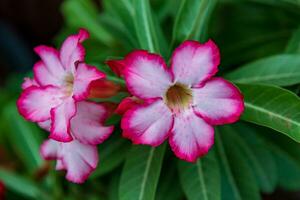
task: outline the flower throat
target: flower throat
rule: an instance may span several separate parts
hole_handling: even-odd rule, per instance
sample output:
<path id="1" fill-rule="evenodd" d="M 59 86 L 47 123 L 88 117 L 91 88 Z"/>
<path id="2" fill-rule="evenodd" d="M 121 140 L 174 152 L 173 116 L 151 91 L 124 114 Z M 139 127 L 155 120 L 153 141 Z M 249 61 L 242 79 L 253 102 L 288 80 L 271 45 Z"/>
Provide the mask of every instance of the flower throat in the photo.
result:
<path id="1" fill-rule="evenodd" d="M 165 101 L 169 108 L 173 111 L 177 112 L 184 109 L 188 108 L 191 103 L 192 99 L 192 93 L 191 89 L 186 86 L 182 84 L 175 84 L 168 89 L 165 95 Z"/>

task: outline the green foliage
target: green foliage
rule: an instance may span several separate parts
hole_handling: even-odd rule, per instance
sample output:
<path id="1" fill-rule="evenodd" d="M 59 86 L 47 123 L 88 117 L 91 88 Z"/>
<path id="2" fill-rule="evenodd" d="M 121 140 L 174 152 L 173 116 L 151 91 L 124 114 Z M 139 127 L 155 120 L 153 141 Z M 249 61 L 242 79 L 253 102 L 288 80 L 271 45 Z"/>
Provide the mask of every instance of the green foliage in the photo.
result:
<path id="1" fill-rule="evenodd" d="M 244 96 L 245 106 L 245 110 L 241 118 L 244 120 L 268 127 L 283 133 L 295 140 L 300 142 L 300 118 L 298 110 L 300 110 L 300 100 L 298 96 L 293 93 L 289 91 L 275 86 L 261 85 L 254 85 L 238 84 L 238 86 L 241 90 Z"/>
<path id="2" fill-rule="evenodd" d="M 198 159 L 196 163 L 188 163 L 183 161 L 179 161 L 179 173 L 182 186 L 185 192 L 188 199 L 191 200 L 203 199 L 206 200 L 217 200 L 221 199 L 221 193 L 220 172 L 219 165 L 217 161 L 214 149 L 212 149 L 210 153 L 206 155 L 203 159 Z"/>
<path id="3" fill-rule="evenodd" d="M 216 144 L 218 151 L 218 156 L 222 171 L 222 199 L 227 200 L 235 199 L 236 200 L 255 200 L 260 199 L 259 190 L 257 185 L 255 179 L 254 175 L 244 156 L 237 145 L 232 145 L 235 136 L 232 131 L 224 128 L 219 132 L 217 134 L 216 140 Z"/>
<path id="4" fill-rule="evenodd" d="M 203 39 L 206 33 L 208 26 L 209 19 L 214 7 L 216 4 L 217 0 L 182 0 L 179 10 L 174 23 L 173 34 L 173 41 L 181 42 L 188 39 L 192 39 L 196 40 Z"/>
<path id="5" fill-rule="evenodd" d="M 165 144 L 157 148 L 144 146 L 139 146 L 133 147 L 127 156 L 126 162 L 123 169 L 119 189 L 119 194 L 120 200 L 149 200 L 154 199 L 155 195 L 156 188 L 158 181 L 162 164 L 164 152 L 165 152 L 166 144 Z"/>
<path id="6" fill-rule="evenodd" d="M 296 84 L 300 83 L 300 69 L 299 71 L 300 63 L 300 55 L 295 55 L 281 54 L 283 55 L 278 55 L 266 58 L 261 59 L 245 65 L 229 73 L 225 77 L 232 81 L 239 83 L 263 83 L 276 85 L 281 86 L 287 86 Z"/>
<path id="7" fill-rule="evenodd" d="M 107 59 L 121 58 L 132 50 L 142 48 L 162 55 L 168 61 L 173 50 L 180 43 L 188 39 L 204 42 L 211 38 L 217 43 L 221 51 L 221 63 L 219 76 L 224 76 L 235 83 L 244 95 L 245 103 L 245 111 L 241 119 L 245 121 L 232 125 L 218 127 L 215 136 L 215 146 L 207 155 L 193 163 L 189 163 L 176 159 L 166 143 L 158 147 L 152 147 L 133 145 L 121 136 L 121 131 L 119 126 L 120 116 L 114 115 L 106 123 L 116 125 L 115 133 L 109 139 L 99 146 L 99 165 L 86 183 L 80 186 L 66 182 L 63 174 L 55 171 L 53 165 L 43 161 L 39 154 L 39 147 L 42 141 L 47 135 L 35 125 L 25 121 L 19 116 L 15 107 L 15 102 L 20 90 L 19 85 L 21 74 L 15 74 L 0 90 L 0 102 L 3 108 L 0 112 L 0 153 L 4 152 L 5 159 L 0 158 L 0 180 L 4 182 L 12 199 L 17 199 L 21 196 L 27 199 L 73 199 L 134 200 L 250 200 L 262 199 L 260 193 L 272 193 L 278 188 L 295 191 L 300 189 L 300 138 L 300 100 L 298 96 L 300 85 L 300 5 L 298 1 L 290 0 L 121 0 L 102 0 L 99 7 L 93 0 L 64 0 L 61 11 L 64 17 L 65 24 L 56 40 L 58 45 L 68 35 L 75 32 L 81 27 L 87 28 L 91 34 L 91 39 L 84 43 L 87 55 L 87 62 L 96 66 L 107 74 L 108 79 L 125 87 L 125 80 L 114 75 L 104 63 Z M 98 100 L 118 103 L 129 94 L 124 92 L 112 98 Z M 43 169 L 49 164 L 51 169 Z"/>

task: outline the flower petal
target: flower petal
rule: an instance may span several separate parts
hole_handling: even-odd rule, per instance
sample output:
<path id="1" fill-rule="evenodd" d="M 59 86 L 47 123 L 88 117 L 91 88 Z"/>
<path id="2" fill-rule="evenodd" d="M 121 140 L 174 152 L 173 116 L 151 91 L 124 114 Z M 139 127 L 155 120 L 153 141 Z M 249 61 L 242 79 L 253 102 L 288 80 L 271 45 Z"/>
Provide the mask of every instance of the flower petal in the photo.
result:
<path id="1" fill-rule="evenodd" d="M 62 159 L 57 159 L 56 165 L 55 169 L 58 170 L 65 170 L 66 168 L 61 160 Z"/>
<path id="2" fill-rule="evenodd" d="M 98 151 L 96 146 L 83 144 L 81 143 L 77 140 L 73 140 L 72 142 L 64 143 L 62 143 L 62 150 L 61 155 L 62 155 L 61 159 L 63 163 L 64 168 L 68 171 L 67 172 L 66 178 L 70 181 L 71 181 L 75 183 L 83 183 L 95 169 L 97 167 L 98 161 Z"/>
<path id="3" fill-rule="evenodd" d="M 51 128 L 51 120 L 50 119 L 42 122 L 38 122 L 38 125 L 43 129 L 49 132 L 50 132 Z"/>
<path id="4" fill-rule="evenodd" d="M 67 38 L 62 45 L 60 52 L 60 58 L 63 66 L 67 71 L 72 72 L 74 71 L 75 67 L 75 63 L 78 61 L 83 61 L 84 59 L 85 54 L 85 50 L 82 44 L 83 41 L 87 39 L 89 35 L 88 31 L 84 29 L 80 29 L 78 34 L 72 35 Z"/>
<path id="5" fill-rule="evenodd" d="M 124 70 L 124 75 L 128 89 L 132 94 L 140 98 L 145 99 L 149 98 L 162 97 L 168 88 L 171 85 L 172 79 L 171 75 L 168 71 L 165 63 L 162 57 L 158 55 L 149 53 L 143 50 L 138 50 L 133 52 L 126 56 L 125 61 L 126 59 L 126 67 Z"/>
<path id="6" fill-rule="evenodd" d="M 115 74 L 121 77 L 122 75 L 123 77 L 123 70 L 125 69 L 126 65 L 125 60 L 109 60 L 105 62 L 111 69 Z"/>
<path id="7" fill-rule="evenodd" d="M 84 63 L 78 63 L 78 67 L 77 67 L 74 79 L 73 92 L 73 96 L 75 100 L 80 101 L 78 100 L 83 100 L 87 98 L 89 94 L 90 85 L 92 82 L 92 81 L 100 79 L 105 78 L 105 74 L 97 69 L 96 67 L 90 66 Z"/>
<path id="8" fill-rule="evenodd" d="M 54 140 L 49 139 L 45 141 L 44 141 L 40 149 L 40 153 L 45 160 L 50 160 L 57 159 L 59 154 L 60 148 L 60 143 Z"/>
<path id="9" fill-rule="evenodd" d="M 49 68 L 41 61 L 39 61 L 35 63 L 33 68 L 34 74 L 34 78 L 38 83 L 39 85 L 43 86 L 50 85 L 57 86 L 61 86 L 63 82 L 63 78 L 64 77 L 60 76 L 65 73 L 63 71 L 61 75 L 57 75 L 59 74 L 56 74 L 60 72 L 54 72 L 53 70 L 49 70 Z"/>
<path id="10" fill-rule="evenodd" d="M 62 94 L 60 92 L 58 88 L 50 86 L 42 87 L 31 86 L 23 91 L 19 98 L 17 102 L 17 106 L 20 114 L 26 119 L 31 121 L 38 122 L 44 121 L 50 118 L 50 110 L 54 107 L 55 107 L 61 103 L 61 99 L 60 98 Z"/>
<path id="11" fill-rule="evenodd" d="M 189 162 L 193 162 L 197 160 L 197 158 L 206 154 L 212 146 L 214 142 L 214 131 L 213 127 L 208 124 L 203 120 L 194 114 L 192 110 L 188 110 L 181 113 L 174 117 L 174 125 L 170 137 L 169 142 L 173 152 L 180 158 Z"/>
<path id="12" fill-rule="evenodd" d="M 210 78 L 218 72 L 218 66 L 220 62 L 220 54 L 218 48 L 213 41 L 210 40 L 204 44 L 201 44 L 195 41 L 186 41 L 181 44 L 173 53 L 171 60 L 171 69 L 173 73 L 176 82 L 179 82 L 191 86 L 198 84 L 202 84 L 202 83 Z"/>
<path id="13" fill-rule="evenodd" d="M 238 120 L 244 109 L 243 97 L 239 91 L 234 85 L 227 81 L 221 78 L 214 78 L 208 81 L 207 81 L 205 85 L 201 88 L 193 88 L 194 104 L 194 108 L 195 112 L 203 118 L 209 123 L 215 125 L 219 125 L 228 123 L 232 123 Z"/>
<path id="14" fill-rule="evenodd" d="M 76 115 L 72 118 L 71 123 L 71 130 L 74 137 L 82 143 L 87 144 L 96 145 L 101 143 L 108 138 L 111 134 L 113 130 L 113 126 L 106 126 L 102 125 L 108 116 L 108 112 L 105 107 L 100 104 L 89 102 L 78 102 L 77 105 L 77 110 Z"/>
<path id="15" fill-rule="evenodd" d="M 50 47 L 42 45 L 34 48 L 35 52 L 41 57 L 42 61 L 43 62 L 38 62 L 34 67 L 34 71 L 36 80 L 42 85 L 46 85 L 50 84 L 52 85 L 56 85 L 63 81 L 65 74 L 66 74 L 64 69 L 59 58 L 59 56 L 57 50 L 51 47 Z"/>
<path id="16" fill-rule="evenodd" d="M 167 108 L 162 100 L 156 100 L 153 102 L 147 102 L 143 105 L 134 107 L 130 110 L 126 112 L 122 119 L 121 126 L 123 130 L 123 136 L 132 140 L 136 144 L 145 144 L 153 146 L 157 146 L 161 144 L 168 136 L 170 130 L 172 126 L 173 122 L 172 114 L 168 107 Z"/>
<path id="17" fill-rule="evenodd" d="M 116 110 L 115 109 L 115 113 L 120 114 L 118 115 L 122 115 L 127 111 L 131 109 L 135 106 L 142 104 L 142 102 L 138 99 L 134 97 L 127 97 L 123 99 L 119 104 Z"/>
<path id="18" fill-rule="evenodd" d="M 76 107 L 75 102 L 73 98 L 69 98 L 64 100 L 64 102 L 55 108 L 51 109 L 51 132 L 49 137 L 54 140 L 62 142 L 69 142 L 73 139 L 70 133 L 70 121 L 72 117 L 76 114 Z"/>
<path id="19" fill-rule="evenodd" d="M 33 79 L 26 77 L 25 77 L 23 82 L 21 88 L 24 90 L 32 86 L 39 86 L 39 84 Z"/>
<path id="20" fill-rule="evenodd" d="M 56 168 L 57 170 L 61 170 L 65 169 L 67 172 L 66 178 L 70 181 L 77 183 L 83 183 L 87 179 L 90 174 L 96 167 L 98 163 L 98 151 L 96 146 L 83 144 L 76 140 L 70 141 L 72 142 L 63 143 L 50 139 L 44 142 L 41 147 L 40 151 L 43 158 L 47 160 L 53 160 L 57 159 Z"/>

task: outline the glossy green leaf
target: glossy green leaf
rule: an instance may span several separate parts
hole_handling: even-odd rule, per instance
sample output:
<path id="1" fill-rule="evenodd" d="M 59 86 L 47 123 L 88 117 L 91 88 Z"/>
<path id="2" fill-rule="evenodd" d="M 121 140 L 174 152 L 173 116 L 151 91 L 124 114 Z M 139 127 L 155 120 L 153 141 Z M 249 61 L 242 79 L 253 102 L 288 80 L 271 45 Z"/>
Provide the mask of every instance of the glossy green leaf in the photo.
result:
<path id="1" fill-rule="evenodd" d="M 300 82 L 300 55 L 289 55 L 281 54 L 283 55 L 278 55 L 266 58 L 261 59 L 245 65 L 230 73 L 225 76 L 228 79 L 237 83 L 264 83 L 277 85 L 282 86 L 286 86 L 295 84 Z"/>
<path id="2" fill-rule="evenodd" d="M 4 182 L 5 186 L 9 189 L 22 195 L 25 197 L 31 198 L 34 199 L 38 199 L 39 196 L 40 198 L 41 192 L 38 186 L 34 183 L 28 179 L 24 177 L 19 176 L 14 173 L 4 169 L 0 168 L 0 180 Z"/>
<path id="3" fill-rule="evenodd" d="M 248 164 L 244 157 L 241 153 L 239 148 L 233 142 L 233 137 L 231 132 L 226 130 L 220 129 L 220 132 L 216 132 L 216 143 L 218 155 L 222 177 L 222 188 L 221 192 L 223 200 L 259 200 L 260 198 L 259 190 L 254 176 L 251 168 Z"/>
<path id="4" fill-rule="evenodd" d="M 6 106 L 4 113 L 5 120 L 7 121 L 7 125 L 10 131 L 9 138 L 11 143 L 27 168 L 29 172 L 33 173 L 36 170 L 42 165 L 43 161 L 39 153 L 39 147 L 42 142 L 42 131 L 34 124 L 28 122 L 23 119 L 19 114 L 14 103 Z"/>
<path id="5" fill-rule="evenodd" d="M 221 180 L 218 161 L 217 161 L 214 149 L 212 149 L 209 153 L 202 158 L 198 159 L 196 163 L 190 163 L 183 161 L 179 161 L 179 172 L 181 183 L 188 200 L 196 200 L 200 199 L 207 200 L 221 200 Z"/>
<path id="6" fill-rule="evenodd" d="M 285 50 L 286 53 L 295 54 L 300 54 L 300 28 L 296 29 L 298 30 L 295 30 Z"/>
<path id="7" fill-rule="evenodd" d="M 265 140 L 265 143 L 268 147 L 273 153 L 273 155 L 276 161 L 278 177 L 278 184 L 279 186 L 288 190 L 299 190 L 300 186 L 300 165 L 299 161 L 292 156 L 287 152 L 286 152 L 284 148 L 280 148 L 270 140 Z"/>
<path id="8" fill-rule="evenodd" d="M 117 2 L 119 3 L 115 3 L 115 1 L 107 0 L 103 0 L 104 11 L 114 18 L 116 18 L 120 23 L 120 27 L 121 25 L 123 30 L 124 28 L 127 35 L 128 33 L 128 37 L 132 37 L 132 38 L 136 39 L 136 33 L 133 20 L 134 16 L 133 0 L 121 0 Z M 138 44 L 137 41 L 132 41 L 133 43 L 137 45 Z"/>
<path id="9" fill-rule="evenodd" d="M 119 191 L 118 191 L 120 179 L 120 173 L 118 172 L 114 174 L 113 174 L 110 180 L 109 187 L 109 189 L 108 200 L 119 200 Z"/>
<path id="10" fill-rule="evenodd" d="M 165 162 L 168 166 L 164 166 L 161 175 L 158 185 L 155 200 L 182 200 L 184 196 L 184 194 L 182 190 L 177 172 L 177 168 L 173 166 L 175 165 L 175 164 L 173 160 L 168 160 Z M 177 157 L 175 160 L 177 161 Z"/>
<path id="11" fill-rule="evenodd" d="M 96 7 L 92 2 L 91 0 L 65 0 L 62 6 L 62 10 L 65 17 L 65 19 L 69 26 L 75 27 L 78 28 L 83 27 L 89 30 L 92 36 L 96 38 L 101 42 L 106 45 L 110 47 L 113 42 L 113 38 L 112 38 L 110 33 L 101 25 L 97 19 L 98 17 L 98 13 Z"/>
<path id="12" fill-rule="evenodd" d="M 271 128 L 280 132 L 286 135 L 299 142 L 300 140 L 300 117 L 299 113 L 300 107 L 300 98 L 293 93 L 287 90 L 274 86 L 263 85 L 259 85 L 237 84 L 239 88 L 242 92 L 244 96 L 245 106 L 245 110 L 241 118 L 246 121 Z"/>
<path id="13" fill-rule="evenodd" d="M 261 191 L 265 193 L 269 193 L 273 192 L 277 184 L 277 172 L 275 160 L 271 152 L 265 145 L 261 140 L 254 135 L 253 130 L 245 124 L 238 124 L 234 126 L 226 126 L 222 129 L 227 129 L 227 132 L 232 132 L 234 135 L 234 139 L 233 143 L 237 145 L 247 161 L 249 166 L 253 169 L 253 172 L 256 178 Z"/>
<path id="14" fill-rule="evenodd" d="M 175 22 L 173 29 L 173 42 L 181 42 L 188 39 L 192 39 L 196 40 L 200 39 L 203 40 L 204 36 L 210 16 L 216 4 L 217 0 L 182 0 L 178 13 L 176 17 Z"/>
<path id="15" fill-rule="evenodd" d="M 142 1 L 138 0 L 134 0 L 133 2 L 134 16 L 134 20 L 135 28 L 140 46 L 142 49 L 146 49 L 152 51 L 150 52 L 155 52 L 159 53 L 160 51 L 159 43 L 156 31 L 155 31 L 151 10 L 149 0 L 144 0 Z"/>
<path id="16" fill-rule="evenodd" d="M 114 136 L 112 136 L 106 141 L 103 144 L 99 145 L 99 153 L 101 161 L 100 160 L 101 163 L 93 173 L 91 176 L 92 178 L 96 178 L 110 172 L 117 167 L 125 160 L 126 154 L 130 146 L 129 142 L 121 138 L 120 137 L 119 133 L 115 133 Z"/>
<path id="17" fill-rule="evenodd" d="M 120 182 L 119 191 L 120 200 L 154 200 L 155 194 L 157 187 L 158 181 L 160 174 L 162 163 L 166 146 L 166 143 L 158 147 L 138 146 L 133 146 L 127 156 L 124 168 L 123 168 Z"/>
<path id="18" fill-rule="evenodd" d="M 276 162 L 277 167 L 276 167 L 278 175 L 278 186 L 287 190 L 299 190 L 300 188 L 300 144 L 292 140 L 284 135 L 278 134 L 273 130 L 262 127 L 257 127 L 255 128 L 251 127 L 252 131 L 256 138 L 262 140 L 267 148 L 272 152 Z M 265 163 L 267 164 L 267 160 Z"/>

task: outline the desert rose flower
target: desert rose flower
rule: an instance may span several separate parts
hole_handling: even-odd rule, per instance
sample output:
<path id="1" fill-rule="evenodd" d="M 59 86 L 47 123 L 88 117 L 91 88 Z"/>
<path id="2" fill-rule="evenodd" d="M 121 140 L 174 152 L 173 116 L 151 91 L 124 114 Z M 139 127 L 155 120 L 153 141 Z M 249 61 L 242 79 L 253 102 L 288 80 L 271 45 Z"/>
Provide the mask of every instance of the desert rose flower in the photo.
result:
<path id="1" fill-rule="evenodd" d="M 17 102 L 18 109 L 21 115 L 26 119 L 35 122 L 43 122 L 47 120 L 51 120 L 51 129 L 50 138 L 63 142 L 68 142 L 73 139 L 70 133 L 70 120 L 76 113 L 76 108 L 75 103 L 84 100 L 88 97 L 90 85 L 93 81 L 104 78 L 106 75 L 95 68 L 84 63 L 85 50 L 82 45 L 83 41 L 89 37 L 87 30 L 81 29 L 78 34 L 69 36 L 63 43 L 61 48 L 59 51 L 51 47 L 45 46 L 39 46 L 35 48 L 35 52 L 41 57 L 41 61 L 38 61 L 34 66 L 34 79 L 26 79 L 22 86 L 24 89 Z"/>
<path id="2" fill-rule="evenodd" d="M 113 130 L 112 126 L 105 127 L 103 124 L 109 113 L 105 106 L 91 102 L 84 101 L 76 103 L 77 114 L 71 119 L 70 125 L 71 127 L 71 134 L 74 139 L 70 142 L 60 142 L 50 139 L 46 140 L 41 147 L 41 154 L 44 159 L 49 160 L 57 160 L 56 167 L 57 170 L 67 170 L 66 178 L 70 181 L 77 183 L 83 183 L 95 169 L 98 163 L 98 151 L 96 145 L 101 143 L 109 137 Z M 46 130 L 50 129 L 50 121 L 46 121 L 38 124 Z"/>
<path id="3" fill-rule="evenodd" d="M 136 50 L 126 56 L 124 60 L 112 61 L 106 62 L 116 71 L 124 77 L 129 91 L 135 98 L 138 98 L 140 103 L 132 98 L 126 98 L 120 105 L 118 109 L 121 113 L 125 112 L 121 124 L 123 131 L 123 136 L 130 139 L 136 144 L 144 144 L 154 146 L 158 146 L 168 138 L 171 147 L 175 154 L 180 158 L 191 162 L 196 161 L 197 158 L 206 154 L 212 146 L 214 142 L 214 125 L 220 125 L 234 122 L 238 120 L 244 109 L 243 97 L 237 88 L 232 84 L 222 78 L 216 77 L 212 77 L 217 73 L 220 60 L 220 56 L 218 48 L 212 41 L 202 44 L 195 41 L 185 41 L 175 50 L 171 58 L 171 65 L 169 69 L 161 56 L 150 53 L 144 50 Z"/>

